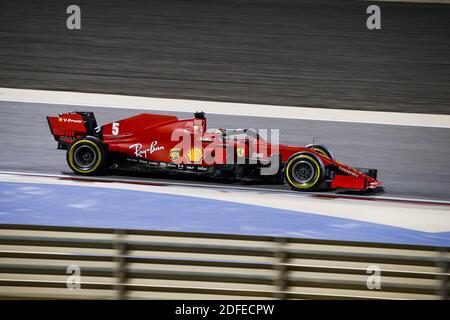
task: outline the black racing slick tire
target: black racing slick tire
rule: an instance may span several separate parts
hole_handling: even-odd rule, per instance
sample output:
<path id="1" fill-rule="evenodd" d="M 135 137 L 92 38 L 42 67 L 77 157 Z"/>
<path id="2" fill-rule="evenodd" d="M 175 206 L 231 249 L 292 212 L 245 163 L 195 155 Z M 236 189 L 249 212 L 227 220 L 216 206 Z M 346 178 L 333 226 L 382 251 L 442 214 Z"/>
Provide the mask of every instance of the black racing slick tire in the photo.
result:
<path id="1" fill-rule="evenodd" d="M 323 145 L 319 144 L 310 144 L 305 147 L 311 149 L 320 154 L 330 159 L 335 160 L 334 154 L 333 153 L 330 149 Z"/>
<path id="2" fill-rule="evenodd" d="M 286 182 L 293 190 L 302 191 L 310 191 L 317 190 L 323 182 L 325 174 L 325 169 L 323 163 L 318 157 L 311 153 L 303 152 L 294 155 L 287 161 L 284 173 Z"/>
<path id="3" fill-rule="evenodd" d="M 106 151 L 102 143 L 95 138 L 86 137 L 88 138 L 83 138 L 76 141 L 71 145 L 67 151 L 66 159 L 69 166 L 76 174 L 83 175 L 92 175 L 99 174 L 102 170 L 106 161 Z"/>

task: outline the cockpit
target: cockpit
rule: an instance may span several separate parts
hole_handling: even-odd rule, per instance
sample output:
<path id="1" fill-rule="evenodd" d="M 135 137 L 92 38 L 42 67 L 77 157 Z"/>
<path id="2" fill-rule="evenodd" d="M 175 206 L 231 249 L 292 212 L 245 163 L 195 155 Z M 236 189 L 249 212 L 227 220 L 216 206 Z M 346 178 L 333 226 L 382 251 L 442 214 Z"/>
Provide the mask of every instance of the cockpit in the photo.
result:
<path id="1" fill-rule="evenodd" d="M 256 141 L 260 139 L 260 137 L 256 130 L 252 129 L 228 129 L 218 128 L 215 128 L 206 130 L 207 135 L 208 134 L 215 135 L 220 135 L 222 139 L 226 141 L 237 140 L 243 140 Z"/>

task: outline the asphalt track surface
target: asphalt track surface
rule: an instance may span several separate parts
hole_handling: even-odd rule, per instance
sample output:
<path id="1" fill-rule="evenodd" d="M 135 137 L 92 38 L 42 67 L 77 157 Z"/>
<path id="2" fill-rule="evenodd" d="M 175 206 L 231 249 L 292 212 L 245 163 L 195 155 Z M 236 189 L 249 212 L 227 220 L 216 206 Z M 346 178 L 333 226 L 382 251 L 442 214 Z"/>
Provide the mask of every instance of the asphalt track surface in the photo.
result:
<path id="1" fill-rule="evenodd" d="M 382 30 L 370 31 L 365 27 L 367 6 L 377 2 L 334 0 L 208 0 L 186 1 L 163 0 L 157 1 L 131 0 L 80 0 L 76 2 L 82 9 L 82 28 L 79 32 L 66 30 L 66 8 L 73 2 L 51 0 L 39 1 L 29 0 L 17 1 L 7 0 L 0 3 L 0 83 L 2 87 L 26 88 L 125 94 L 143 96 L 333 108 L 450 114 L 450 64 L 447 56 L 450 51 L 450 5 L 435 4 L 379 3 L 382 13 Z M 397 142 L 411 141 L 412 145 L 395 144 L 390 148 L 413 149 L 416 141 L 427 144 L 445 135 L 435 137 L 427 132 L 417 134 L 409 130 L 409 134 L 393 139 Z M 432 164 L 441 161 L 433 159 L 433 154 L 443 151 L 421 152 L 435 150 L 434 146 L 426 146 L 412 156 L 421 159 L 429 158 Z M 407 172 L 426 177 L 429 166 L 418 168 L 405 162 Z M 357 126 L 350 126 L 359 133 L 353 137 L 360 137 L 363 130 Z M 390 136 L 391 131 L 408 132 L 392 127 L 383 137 Z M 442 165 L 432 169 L 435 173 L 448 167 Z M 349 141 L 352 145 L 367 142 L 364 138 L 361 142 Z M 398 169 L 403 163 L 389 164 Z M 426 193 L 432 189 L 426 182 Z"/>
<path id="2" fill-rule="evenodd" d="M 383 183 L 385 188 L 383 196 L 436 200 L 450 200 L 450 168 L 448 143 L 450 139 L 450 130 L 435 128 L 364 124 L 264 118 L 215 115 L 207 115 L 209 128 L 219 127 L 226 128 L 280 128 L 280 142 L 301 145 L 310 144 L 315 137 L 320 137 L 319 141 L 332 149 L 337 159 L 349 165 L 375 168 L 379 169 L 379 178 Z M 72 174 L 66 163 L 65 151 L 56 150 L 56 143 L 50 133 L 45 116 L 75 110 L 93 111 L 100 125 L 138 114 L 137 110 L 81 107 L 28 103 L 0 102 L 0 171 L 9 171 L 60 174 Z M 161 181 L 183 181 L 189 183 L 198 183 L 198 181 L 182 178 L 150 176 L 143 179 L 157 179 Z M 266 186 L 250 185 L 242 188 L 287 188 L 283 186 Z M 184 118 L 192 117 L 192 114 L 180 113 L 169 113 Z M 220 185 L 220 183 L 201 180 L 202 184 Z"/>

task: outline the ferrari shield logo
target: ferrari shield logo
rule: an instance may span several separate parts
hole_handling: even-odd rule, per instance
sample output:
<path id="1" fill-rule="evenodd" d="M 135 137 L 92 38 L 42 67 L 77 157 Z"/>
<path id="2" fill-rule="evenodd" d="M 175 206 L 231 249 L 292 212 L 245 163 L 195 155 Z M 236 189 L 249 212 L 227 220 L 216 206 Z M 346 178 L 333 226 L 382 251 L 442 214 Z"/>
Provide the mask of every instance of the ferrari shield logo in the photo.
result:
<path id="1" fill-rule="evenodd" d="M 241 147 L 239 148 L 237 148 L 237 156 L 239 157 L 243 157 L 245 154 L 245 149 Z"/>

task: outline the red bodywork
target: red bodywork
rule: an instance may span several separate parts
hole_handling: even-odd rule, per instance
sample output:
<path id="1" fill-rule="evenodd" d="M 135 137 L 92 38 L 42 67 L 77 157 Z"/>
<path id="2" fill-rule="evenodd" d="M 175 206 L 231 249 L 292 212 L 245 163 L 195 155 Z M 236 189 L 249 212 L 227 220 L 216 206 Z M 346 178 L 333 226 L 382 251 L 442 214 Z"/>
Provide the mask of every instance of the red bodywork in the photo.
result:
<path id="1" fill-rule="evenodd" d="M 321 160 L 325 168 L 333 168 L 333 175 L 330 179 L 330 187 L 360 190 L 373 189 L 381 186 L 380 182 L 356 169 L 333 160 L 309 148 L 282 144 L 272 145 L 259 136 L 240 133 L 229 135 L 230 130 L 220 129 L 206 130 L 206 118 L 180 119 L 174 116 L 151 114 L 143 114 L 106 124 L 100 127 L 92 128 L 92 123 L 88 124 L 87 114 L 91 115 L 96 127 L 95 119 L 92 113 L 62 113 L 57 117 L 47 117 L 51 131 L 58 143 L 59 148 L 66 149 L 75 141 L 88 135 L 98 136 L 107 148 L 108 152 L 117 154 L 143 162 L 153 162 L 182 165 L 194 165 L 204 168 L 230 164 L 240 158 L 253 161 L 260 164 L 266 164 L 273 160 L 273 156 L 278 155 L 282 166 L 288 161 L 290 157 L 299 152 L 309 152 Z"/>

